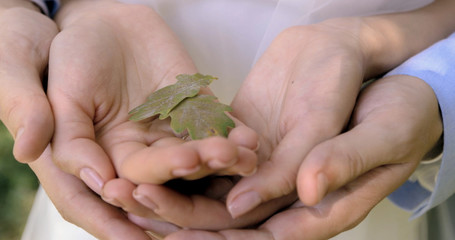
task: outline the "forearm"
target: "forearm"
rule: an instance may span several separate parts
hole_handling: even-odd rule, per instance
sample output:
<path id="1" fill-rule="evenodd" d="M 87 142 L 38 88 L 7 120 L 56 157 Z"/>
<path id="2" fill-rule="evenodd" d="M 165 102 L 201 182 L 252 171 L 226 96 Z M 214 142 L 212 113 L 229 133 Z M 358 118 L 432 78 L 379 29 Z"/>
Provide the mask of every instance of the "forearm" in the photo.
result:
<path id="1" fill-rule="evenodd" d="M 436 0 L 435 2 L 417 10 L 408 12 L 367 17 L 364 18 L 364 23 L 366 28 L 370 28 L 365 31 L 367 34 L 361 36 L 365 43 L 364 46 L 368 63 L 366 72 L 372 75 L 384 72 L 394 67 L 410 57 L 421 51 L 437 41 L 446 37 L 455 30 L 455 18 L 452 16 L 455 11 L 455 1 L 449 0 Z M 368 34 L 371 30 L 373 34 Z"/>
<path id="2" fill-rule="evenodd" d="M 364 17 L 332 19 L 321 23 L 337 31 L 341 31 L 350 34 L 358 43 L 362 52 L 365 64 L 364 67 L 366 78 L 370 78 L 387 71 L 426 48 L 435 42 L 446 37 L 455 30 L 455 18 L 452 17 L 455 10 L 455 1 L 449 0 L 436 0 L 435 2 L 424 7 L 413 11 Z"/>

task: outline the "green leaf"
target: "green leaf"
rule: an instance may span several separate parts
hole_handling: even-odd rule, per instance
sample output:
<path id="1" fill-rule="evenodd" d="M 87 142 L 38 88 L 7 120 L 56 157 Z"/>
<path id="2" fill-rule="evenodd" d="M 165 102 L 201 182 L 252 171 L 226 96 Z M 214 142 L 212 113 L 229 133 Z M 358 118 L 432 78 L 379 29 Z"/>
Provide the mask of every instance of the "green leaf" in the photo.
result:
<path id="1" fill-rule="evenodd" d="M 212 136 L 223 136 L 227 137 L 228 133 L 228 127 L 233 128 L 235 124 L 232 119 L 225 114 L 226 111 L 232 111 L 231 107 L 229 106 L 215 101 L 216 97 L 208 95 L 196 95 L 198 96 L 188 98 L 183 101 L 170 112 L 172 129 L 178 133 L 181 133 L 187 129 L 189 135 L 193 140 L 206 138 Z"/>
<path id="2" fill-rule="evenodd" d="M 159 118 L 164 119 L 168 117 L 170 111 L 186 98 L 196 96 L 199 92 L 201 87 L 207 87 L 216 78 L 209 75 L 203 75 L 199 73 L 193 74 L 195 75 L 181 74 L 176 77 L 178 81 L 174 84 L 157 90 L 148 97 L 146 102 L 129 112 L 130 116 L 130 120 L 139 121 L 160 114 Z"/>

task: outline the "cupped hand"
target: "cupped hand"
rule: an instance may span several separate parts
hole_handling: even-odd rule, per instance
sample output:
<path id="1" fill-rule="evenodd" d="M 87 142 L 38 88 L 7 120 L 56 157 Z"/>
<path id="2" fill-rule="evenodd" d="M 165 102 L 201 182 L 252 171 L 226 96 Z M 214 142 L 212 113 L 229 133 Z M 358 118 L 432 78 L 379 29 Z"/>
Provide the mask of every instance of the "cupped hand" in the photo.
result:
<path id="1" fill-rule="evenodd" d="M 63 6 L 56 19 L 61 31 L 52 43 L 49 67 L 49 87 L 48 94 L 55 115 L 56 129 L 53 140 L 54 160 L 58 166 L 66 171 L 79 177 L 96 192 L 100 194 L 103 183 L 117 175 L 136 183 L 147 183 L 160 184 L 174 178 L 199 178 L 212 173 L 228 174 L 241 173 L 248 174 L 256 168 L 256 157 L 254 150 L 257 144 L 256 134 L 250 129 L 241 125 L 233 129 L 227 138 L 213 137 L 201 140 L 186 141 L 172 131 L 167 120 L 154 119 L 138 122 L 128 121 L 128 112 L 145 101 L 146 97 L 158 89 L 173 83 L 177 75 L 183 73 L 193 74 L 197 71 L 183 47 L 161 18 L 150 7 L 107 1 L 73 1 Z M 245 134 L 238 134 L 239 130 Z"/>
<path id="2" fill-rule="evenodd" d="M 13 152 L 16 159 L 21 162 L 30 162 L 38 158 L 50 142 L 54 129 L 54 122 L 52 112 L 44 90 L 42 80 L 46 72 L 51 41 L 58 32 L 56 24 L 50 19 L 41 13 L 28 1 L 10 1 L 10 5 L 3 6 L 9 1 L 3 1 L 0 5 L 0 50 L 0 82 L 2 86 L 0 90 L 0 118 L 15 139 Z"/>
<path id="3" fill-rule="evenodd" d="M 254 67 L 232 103 L 236 116 L 260 134 L 259 158 L 261 162 L 255 175 L 241 179 L 228 195 L 227 203 L 230 213 L 234 216 L 240 216 L 263 203 L 295 192 L 298 169 L 311 149 L 318 144 L 340 133 L 348 122 L 366 71 L 366 57 L 360 37 L 353 33 L 353 29 L 342 24 L 336 25 L 329 21 L 316 25 L 294 27 L 286 30 L 278 36 Z M 316 197 L 308 195 L 304 199 L 307 204 L 316 204 Z M 308 194 L 317 193 L 317 189 L 310 189 Z"/>
<path id="4" fill-rule="evenodd" d="M 39 179 L 42 186 L 57 209 L 64 219 L 80 227 L 98 239 L 130 239 L 145 240 L 150 239 L 146 234 L 143 229 L 130 221 L 124 213 L 117 208 L 108 204 L 101 199 L 92 191 L 78 178 L 59 169 L 52 161 L 52 151 L 50 145 L 40 157 L 40 158 L 29 164 L 32 169 Z"/>
<path id="5" fill-rule="evenodd" d="M 204 198 L 199 195 L 183 196 L 160 186 L 139 185 L 135 192 L 143 201 L 141 203 L 153 202 L 153 210 L 163 219 L 187 228 L 217 229 L 247 226 L 262 221 L 279 209 L 289 205 L 297 200 L 296 185 L 298 170 L 304 158 L 315 145 L 340 133 L 347 123 L 364 77 L 365 57 L 360 47 L 360 40 L 352 36 L 351 32 L 325 23 L 318 25 L 291 28 L 282 33 L 273 43 L 254 67 L 242 86 L 232 104 L 234 110 L 233 114 L 259 133 L 260 146 L 258 152 L 260 164 L 257 172 L 251 176 L 242 178 L 233 188 L 229 195 L 221 200 Z M 129 199 L 122 202 L 125 208 L 136 215 L 144 216 L 144 211 L 135 205 L 135 201 Z M 119 199 L 128 199 L 127 196 L 111 193 Z"/>
<path id="6" fill-rule="evenodd" d="M 354 227 L 364 219 L 373 207 L 407 180 L 426 153 L 434 147 L 442 133 L 442 123 L 436 98 L 431 88 L 419 78 L 400 75 L 395 75 L 373 83 L 362 92 L 357 103 L 348 131 L 319 144 L 309 153 L 300 169 L 298 185 L 300 194 L 305 194 L 309 183 L 314 175 L 322 172 L 329 180 L 324 198 L 315 206 L 308 206 L 299 201 L 290 208 L 276 214 L 256 229 L 229 229 L 218 232 L 211 232 L 196 230 L 183 230 L 174 232 L 165 238 L 170 240 L 185 239 L 287 239 L 327 239 Z M 170 229 L 154 224 L 154 231 L 168 234 Z M 142 218 L 137 222 L 144 222 Z"/>

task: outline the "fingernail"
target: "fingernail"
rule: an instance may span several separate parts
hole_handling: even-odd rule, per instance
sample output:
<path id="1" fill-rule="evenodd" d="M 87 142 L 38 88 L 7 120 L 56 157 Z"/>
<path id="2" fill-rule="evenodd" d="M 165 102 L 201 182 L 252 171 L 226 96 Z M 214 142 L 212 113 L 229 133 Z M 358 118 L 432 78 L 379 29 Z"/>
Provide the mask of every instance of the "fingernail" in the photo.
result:
<path id="1" fill-rule="evenodd" d="M 102 195 L 102 199 L 106 202 L 114 206 L 118 207 L 123 208 L 123 206 L 117 199 L 113 198 L 107 198 L 103 196 Z"/>
<path id="2" fill-rule="evenodd" d="M 148 208 L 154 211 L 156 211 L 158 209 L 158 205 L 155 203 L 148 197 L 144 195 L 137 193 L 136 189 L 134 192 L 133 190 L 133 196 L 135 200 L 136 200 L 143 205 Z"/>
<path id="3" fill-rule="evenodd" d="M 256 173 L 258 168 L 256 166 L 252 171 L 248 172 L 243 172 L 239 173 L 240 176 L 245 177 L 250 176 Z"/>
<path id="4" fill-rule="evenodd" d="M 91 189 L 98 194 L 101 195 L 102 188 L 104 184 L 104 182 L 97 172 L 89 168 L 82 168 L 79 174 L 81 176 L 80 177 L 85 184 Z"/>
<path id="5" fill-rule="evenodd" d="M 180 177 L 187 176 L 194 173 L 198 172 L 201 168 L 200 164 L 195 167 L 191 168 L 184 168 L 176 169 L 172 170 L 172 175 L 177 176 L 175 177 Z"/>
<path id="6" fill-rule="evenodd" d="M 150 231 L 145 231 L 148 236 L 153 240 L 163 240 L 164 238 L 165 237 L 158 234 Z"/>
<path id="7" fill-rule="evenodd" d="M 234 158 L 227 162 L 221 161 L 219 159 L 215 159 L 210 161 L 207 163 L 208 167 L 215 170 L 220 169 L 222 169 L 232 165 L 234 163 L 238 161 Z"/>
<path id="8" fill-rule="evenodd" d="M 255 147 L 254 151 L 258 151 L 260 147 L 260 141 L 258 141 L 257 144 L 256 149 Z"/>
<path id="9" fill-rule="evenodd" d="M 256 207 L 263 202 L 260 196 L 257 192 L 252 191 L 250 192 L 242 193 L 242 194 L 238 196 L 229 204 L 228 209 L 230 213 L 233 218 L 236 218 L 248 212 Z"/>
<path id="10" fill-rule="evenodd" d="M 15 141 L 19 141 L 18 140 L 23 133 L 25 129 L 23 128 L 25 127 L 21 127 L 17 130 L 15 138 Z"/>
<path id="11" fill-rule="evenodd" d="M 322 200 L 327 192 L 328 184 L 328 180 L 324 173 L 319 173 L 317 176 L 318 198 L 318 202 Z"/>

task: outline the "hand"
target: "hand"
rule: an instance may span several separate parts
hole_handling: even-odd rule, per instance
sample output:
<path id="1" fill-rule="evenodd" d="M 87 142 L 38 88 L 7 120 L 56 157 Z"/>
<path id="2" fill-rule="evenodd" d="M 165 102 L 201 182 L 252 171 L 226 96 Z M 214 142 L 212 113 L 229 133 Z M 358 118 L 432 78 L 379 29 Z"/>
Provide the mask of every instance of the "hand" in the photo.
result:
<path id="1" fill-rule="evenodd" d="M 147 183 L 160 184 L 172 179 L 181 177 L 190 179 L 197 178 L 213 173 L 227 174 L 250 173 L 256 168 L 256 156 L 253 150 L 257 144 L 256 133 L 237 122 L 239 127 L 234 128 L 227 138 L 216 137 L 193 141 L 184 141 L 170 129 L 168 121 L 156 119 L 139 122 L 128 121 L 128 112 L 145 101 L 146 97 L 156 90 L 175 82 L 175 75 L 183 73 L 195 73 L 196 69 L 183 47 L 159 16 L 149 7 L 106 1 L 73 1 L 62 7 L 56 20 L 62 30 L 52 43 L 49 67 L 49 98 L 55 114 L 56 128 L 53 140 L 54 158 L 58 166 L 67 172 L 79 177 L 96 192 L 100 194 L 103 183 L 117 175 L 137 183 Z"/>
<path id="2" fill-rule="evenodd" d="M 41 184 L 57 209 L 64 219 L 84 229 L 98 239 L 130 239 L 145 240 L 150 239 L 142 229 L 128 220 L 125 214 L 114 207 L 106 203 L 89 189 L 82 181 L 74 176 L 61 171 L 52 161 L 51 147 L 49 146 L 39 159 L 29 164 L 39 179 Z"/>
<path id="3" fill-rule="evenodd" d="M 134 192 L 155 205 L 154 212 L 163 219 L 183 227 L 216 230 L 222 228 L 242 227 L 257 223 L 267 218 L 277 210 L 291 204 L 297 200 L 295 183 L 299 167 L 307 154 L 315 145 L 340 133 L 348 121 L 364 76 L 364 56 L 357 39 L 353 38 L 350 31 L 343 31 L 325 23 L 320 25 L 291 28 L 280 35 L 272 44 L 250 73 L 233 102 L 234 115 L 261 134 L 258 155 L 261 162 L 258 171 L 253 176 L 242 178 L 227 196 L 227 210 L 224 201 L 196 196 L 183 196 L 159 186 L 140 185 Z M 134 201 L 123 200 L 122 205 L 132 213 L 144 217 L 143 210 L 134 206 Z M 117 199 L 127 198 L 116 195 Z M 266 202 L 263 207 L 255 207 Z M 211 217 L 208 213 L 215 213 Z M 253 209 L 249 214 L 244 214 Z"/>
<path id="4" fill-rule="evenodd" d="M 78 179 L 62 172 L 52 164 L 50 142 L 54 129 L 54 121 L 49 103 L 43 87 L 42 80 L 46 74 L 50 46 L 53 39 L 58 32 L 56 24 L 50 19 L 42 14 L 28 1 L 13 0 L 9 1 L 2 0 L 0 4 L 0 70 L 2 88 L 0 90 L 0 117 L 15 138 L 14 154 L 17 161 L 28 162 L 59 211 L 68 220 L 82 227 L 98 238 L 103 239 L 126 239 L 133 236 L 134 239 L 149 239 L 142 229 L 129 221 L 123 213 L 99 199 Z M 91 206 L 87 208 L 81 208 L 80 206 Z"/>
<path id="5" fill-rule="evenodd" d="M 387 17 L 373 24 L 370 20 L 369 25 L 362 21 L 353 21 L 354 19 L 347 20 L 347 25 L 331 24 L 338 19 L 322 24 L 323 29 L 313 29 L 304 35 L 305 31 L 302 31 L 302 34 L 297 34 L 297 37 L 293 36 L 292 31 L 286 34 L 292 37 L 284 38 L 286 41 L 281 44 L 291 50 L 285 51 L 283 56 L 290 52 L 298 57 L 288 62 L 285 60 L 290 59 L 279 55 L 279 52 L 275 55 L 278 61 L 262 61 L 269 64 L 263 64 L 263 68 L 266 70 L 263 78 L 258 77 L 258 80 L 250 81 L 250 86 L 242 88 L 248 90 L 244 95 L 251 94 L 257 97 L 245 98 L 254 100 L 250 104 L 256 108 L 249 108 L 239 103 L 244 103 L 242 98 L 238 97 L 239 106 L 242 105 L 244 116 L 241 113 L 237 115 L 248 123 L 246 119 L 251 116 L 251 109 L 259 109 L 260 114 L 262 110 L 262 115 L 258 114 L 262 119 L 267 119 L 262 126 L 257 124 L 255 117 L 250 121 L 254 123 L 251 126 L 259 126 L 255 129 L 262 134 L 263 130 L 268 128 L 267 124 L 272 122 L 272 126 L 281 126 L 281 132 L 277 132 L 281 134 L 270 134 L 269 141 L 278 145 L 276 149 L 279 150 L 280 144 L 273 142 L 275 136 L 283 138 L 282 144 L 284 141 L 283 135 L 288 136 L 287 143 L 294 139 L 300 140 L 297 133 L 290 134 L 289 129 L 296 130 L 297 129 L 305 131 L 305 135 L 311 139 L 302 138 L 302 146 L 309 144 L 308 149 L 293 148 L 298 151 L 290 151 L 290 155 L 295 155 L 297 163 L 299 154 L 301 159 L 306 157 L 305 150 L 308 153 L 317 143 L 329 138 L 341 130 L 347 121 L 362 80 L 396 65 L 435 39 L 431 38 L 420 39 L 422 41 L 414 42 L 406 41 L 413 37 L 409 27 L 401 28 L 410 23 L 420 22 L 410 17 L 411 14 L 398 14 L 396 16 Z M 306 235 L 311 239 L 313 233 L 317 237 L 317 234 L 330 236 L 336 232 L 345 229 L 355 222 L 354 220 L 360 220 L 374 204 L 371 204 L 371 202 L 365 201 L 370 204 L 366 204 L 362 208 L 356 208 L 356 204 L 362 203 L 362 196 L 368 196 L 371 185 L 364 185 L 369 182 L 364 177 L 360 178 L 355 182 L 360 185 L 347 185 L 347 189 L 352 191 L 343 191 L 331 193 L 322 203 L 317 206 L 321 206 L 321 212 L 336 208 L 339 211 L 332 214 L 323 215 L 325 218 L 324 221 L 307 221 L 307 217 L 302 225 L 304 226 L 300 229 L 313 230 L 311 226 L 315 226 L 316 231 L 307 234 L 296 230 L 288 233 L 283 233 L 283 226 L 287 226 L 289 222 L 295 223 L 295 215 L 299 216 L 299 211 L 290 211 L 283 212 L 287 214 L 278 214 L 270 219 L 261 230 L 266 230 L 259 233 L 263 233 L 262 236 L 270 237 L 272 235 L 286 236 L 283 239 L 301 238 L 299 236 Z M 298 108 L 295 110 L 298 120 L 302 122 L 309 121 L 309 128 L 304 127 L 300 129 L 292 124 L 293 114 L 289 114 L 290 111 L 284 111 L 291 120 L 279 117 L 273 117 L 279 113 L 282 114 L 284 108 L 300 107 L 299 102 L 289 101 L 289 102 L 283 101 L 287 99 L 280 95 L 277 97 L 278 101 L 274 101 L 280 103 L 287 103 L 282 109 L 279 103 L 274 106 L 279 106 L 266 113 L 262 107 L 264 102 L 256 100 L 270 99 L 267 94 L 272 95 L 276 91 L 276 82 L 271 83 L 269 88 L 265 88 L 265 91 L 258 87 L 264 85 L 264 82 L 271 78 L 269 76 L 279 75 L 279 74 L 286 75 L 289 71 L 266 72 L 270 65 L 276 70 L 276 62 L 280 64 L 278 66 L 286 66 L 286 63 L 294 64 L 303 63 L 302 68 L 294 68 L 295 71 L 288 75 L 298 80 L 300 75 L 302 78 L 312 80 L 303 85 L 309 87 L 316 86 L 316 88 L 307 88 L 298 89 L 305 93 L 307 99 L 310 103 L 320 103 L 315 105 L 315 108 L 304 104 L 303 107 L 308 110 Z M 264 201 L 282 195 L 281 189 L 285 189 L 284 194 L 287 192 L 286 190 L 293 189 L 295 186 L 292 179 L 292 173 L 297 175 L 297 170 L 292 170 L 293 166 L 298 168 L 300 164 L 291 163 L 292 166 L 283 166 L 293 171 L 279 171 L 284 169 L 277 167 L 275 171 L 274 166 L 280 165 L 273 163 L 266 163 L 272 166 L 267 168 L 273 173 L 274 171 L 277 173 L 274 178 L 269 178 L 270 175 L 266 174 L 261 177 L 256 178 L 256 180 L 244 180 L 254 183 L 250 184 L 254 189 L 255 183 L 259 183 L 259 201 L 253 201 L 254 204 L 242 204 L 233 207 L 238 208 L 230 213 L 234 213 L 234 215 L 240 215 Z M 311 194 L 303 197 L 305 202 L 314 205 L 327 193 L 323 191 L 325 186 L 319 188 L 313 181 Z M 403 176 L 393 171 L 383 173 L 379 170 L 378 175 L 373 175 L 377 180 L 384 180 L 386 188 L 389 189 L 390 186 L 397 183 L 395 182 L 397 179 L 390 176 L 393 181 L 385 181 L 389 179 L 389 174 L 401 177 Z M 228 232 L 234 233 L 231 235 L 236 239 L 249 236 L 256 236 L 257 232 L 249 232 L 247 231 L 224 231 L 226 237 Z M 322 51 L 321 54 L 308 54 L 306 58 L 303 57 L 299 58 L 300 46 L 306 43 L 311 44 L 309 47 L 314 49 L 307 49 L 306 53 Z M 300 216 L 314 215 L 313 218 L 320 219 L 320 216 L 317 215 L 319 209 L 305 208 Z M 300 94 L 287 86 L 295 83 L 293 81 L 289 81 L 281 88 L 280 94 L 286 93 Z M 155 197 L 154 202 L 160 201 L 160 203 L 157 204 L 160 213 L 168 213 L 165 202 L 158 197 Z M 347 209 L 350 211 L 354 210 L 357 211 L 353 218 L 354 220 L 344 221 L 345 215 L 341 213 Z M 341 228 L 334 228 L 334 232 L 326 231 L 326 223 L 330 223 L 332 217 L 336 225 Z M 193 211 L 193 214 L 185 217 L 199 223 L 199 219 L 204 218 Z M 248 184 L 243 184 L 243 189 L 238 185 L 231 193 L 231 199 L 235 199 L 235 192 L 240 188 L 242 191 L 249 188 Z M 384 192 L 379 192 L 379 195 L 370 195 L 373 200 L 383 198 Z M 261 148 L 260 152 L 265 152 L 262 156 L 272 155 L 272 158 L 276 158 L 275 153 L 268 153 Z M 193 206 L 199 206 L 194 198 L 186 205 Z M 447 28 L 442 28 L 445 29 L 432 36 L 443 36 Z M 139 219 L 143 227 L 147 225 L 146 219 Z M 324 113 L 325 108 L 328 114 L 311 115 L 315 113 Z M 268 121 L 270 118 L 276 122 L 283 120 L 279 123 L 283 125 L 276 124 L 273 121 Z M 328 99 L 324 99 L 324 92 L 329 94 Z M 319 136 L 318 132 L 326 133 L 327 136 Z M 321 50 L 327 47 L 328 52 L 326 54 Z M 326 84 L 333 82 L 336 87 L 331 88 L 331 85 Z M 348 56 L 346 62 L 339 59 Z M 174 213 L 180 210 L 173 208 L 171 212 Z M 434 13 L 436 8 L 427 8 Z M 311 123 L 315 123 L 316 129 L 312 128 Z M 296 97 L 290 94 L 288 100 Z M 407 42 L 406 48 L 400 43 Z M 377 27 L 377 32 L 369 31 Z M 290 177 L 281 176 L 282 174 L 289 174 Z M 352 68 L 345 69 L 343 66 L 351 66 Z M 413 15 L 418 19 L 420 15 L 418 14 Z M 366 29 L 367 34 L 360 34 Z M 308 94 L 304 91 L 315 91 Z M 267 96 L 262 99 L 256 96 Z M 267 232 L 266 228 L 270 229 L 271 234 Z M 307 118 L 302 119 L 300 113 Z M 260 182 L 268 178 L 270 181 Z M 288 44 L 294 41 L 298 42 L 294 44 Z M 253 194 L 253 200 L 258 197 Z M 447 13 L 440 15 L 447 17 Z M 327 120 L 332 124 L 325 124 Z M 412 167 L 411 163 L 405 167 Z M 256 175 L 248 179 L 255 179 Z M 172 214 L 166 216 L 177 217 Z M 257 94 L 258 91 L 262 90 L 261 94 Z M 278 184 L 269 184 L 277 181 Z M 335 41 L 342 40 L 337 44 Z M 329 30 L 326 32 L 318 30 Z M 395 41 L 399 39 L 404 42 Z M 151 194 L 147 196 L 153 198 Z M 334 41 L 331 45 L 330 40 Z M 304 27 L 298 27 L 304 30 Z M 338 59 L 333 56 L 339 56 Z M 305 75 L 302 72 L 307 71 Z M 334 115 L 339 118 L 333 118 Z M 260 168 L 259 171 L 265 171 Z M 195 211 L 196 208 L 190 208 Z M 298 35 L 304 36 L 299 38 Z M 261 103 L 260 107 L 257 102 Z M 307 112 L 313 113 L 308 115 Z M 277 151 L 277 152 L 285 152 L 285 151 Z M 268 159 L 261 157 L 260 159 Z M 316 191 L 322 189 L 321 192 Z M 305 51 L 302 52 L 302 57 Z M 312 67 L 311 64 L 316 64 Z M 259 74 L 262 72 L 258 70 Z M 333 79 L 328 78 L 332 76 Z M 209 208 L 206 204 L 205 207 Z M 288 123 L 288 125 L 282 123 Z M 188 232 L 182 232 L 184 234 Z M 187 237 L 191 235 L 185 235 Z"/>
<path id="6" fill-rule="evenodd" d="M 378 51 L 378 42 L 369 44 L 367 40 L 378 39 L 365 22 L 358 19 L 338 19 L 311 26 L 293 28 L 280 35 L 253 69 L 234 101 L 234 114 L 261 134 L 259 154 L 259 159 L 263 162 L 255 175 L 241 179 L 227 197 L 230 212 L 235 219 L 230 218 L 219 202 L 211 201 L 198 197 L 180 198 L 179 204 L 170 204 L 178 201 L 170 201 L 172 193 L 158 187 L 139 186 L 135 191 L 153 202 L 157 213 L 165 220 L 176 223 L 187 228 L 200 228 L 215 229 L 220 227 L 219 222 L 212 219 L 231 224 L 242 222 L 238 219 L 252 219 L 262 208 L 257 206 L 264 202 L 282 207 L 294 201 L 295 184 L 298 175 L 301 182 L 304 175 L 298 172 L 301 165 L 315 146 L 339 134 L 347 125 L 363 79 L 375 74 L 402 60 L 409 52 L 405 49 L 387 60 L 385 51 Z M 348 180 L 342 178 L 332 187 L 322 174 L 321 185 L 318 185 L 318 172 L 313 172 L 299 187 L 300 197 L 307 207 L 317 204 L 329 190 L 334 191 L 340 182 Z M 209 215 L 210 211 L 195 211 L 198 209 L 216 209 L 214 217 Z M 126 209 L 135 209 L 134 202 L 130 202 Z M 147 220 L 141 219 L 141 226 L 147 226 Z M 309 165 L 304 172 L 316 169 Z M 244 197 L 238 195 L 248 192 L 252 193 Z M 183 212 L 187 213 L 184 218 L 178 215 Z M 244 214 L 253 209 L 249 216 Z M 270 199 L 280 199 L 279 203 Z M 284 195 L 286 200 L 278 198 Z M 179 195 L 172 195 L 177 200 Z M 385 55 L 374 57 L 379 53 Z M 361 33 L 366 29 L 368 34 Z M 221 215 L 226 219 L 221 221 Z M 315 158 L 312 152 L 311 157 Z"/>
<path id="7" fill-rule="evenodd" d="M 49 48 L 52 40 L 59 30 L 53 21 L 41 13 L 28 1 L 1 1 L 0 6 L 0 54 L 0 82 L 1 86 L 0 93 L 0 118 L 6 126 L 15 140 L 13 152 L 16 159 L 21 162 L 31 162 L 39 157 L 50 141 L 54 130 L 54 123 L 51 109 L 42 85 L 42 79 L 46 72 Z"/>
<path id="8" fill-rule="evenodd" d="M 425 154 L 432 148 L 441 136 L 442 126 L 437 101 L 432 89 L 421 80 L 413 77 L 396 75 L 374 82 L 362 92 L 354 111 L 350 126 L 350 130 L 319 144 L 309 153 L 300 169 L 298 186 L 301 193 L 306 193 L 307 182 L 315 173 L 322 172 L 328 177 L 328 194 L 314 207 L 306 206 L 300 202 L 295 204 L 290 208 L 273 216 L 265 223 L 255 230 L 225 230 L 217 233 L 201 231 L 180 231 L 169 235 L 166 240 L 189 239 L 293 239 L 327 239 L 352 228 L 362 221 L 374 206 L 396 189 L 409 177 Z M 166 233 L 165 228 L 156 224 L 154 231 Z"/>

